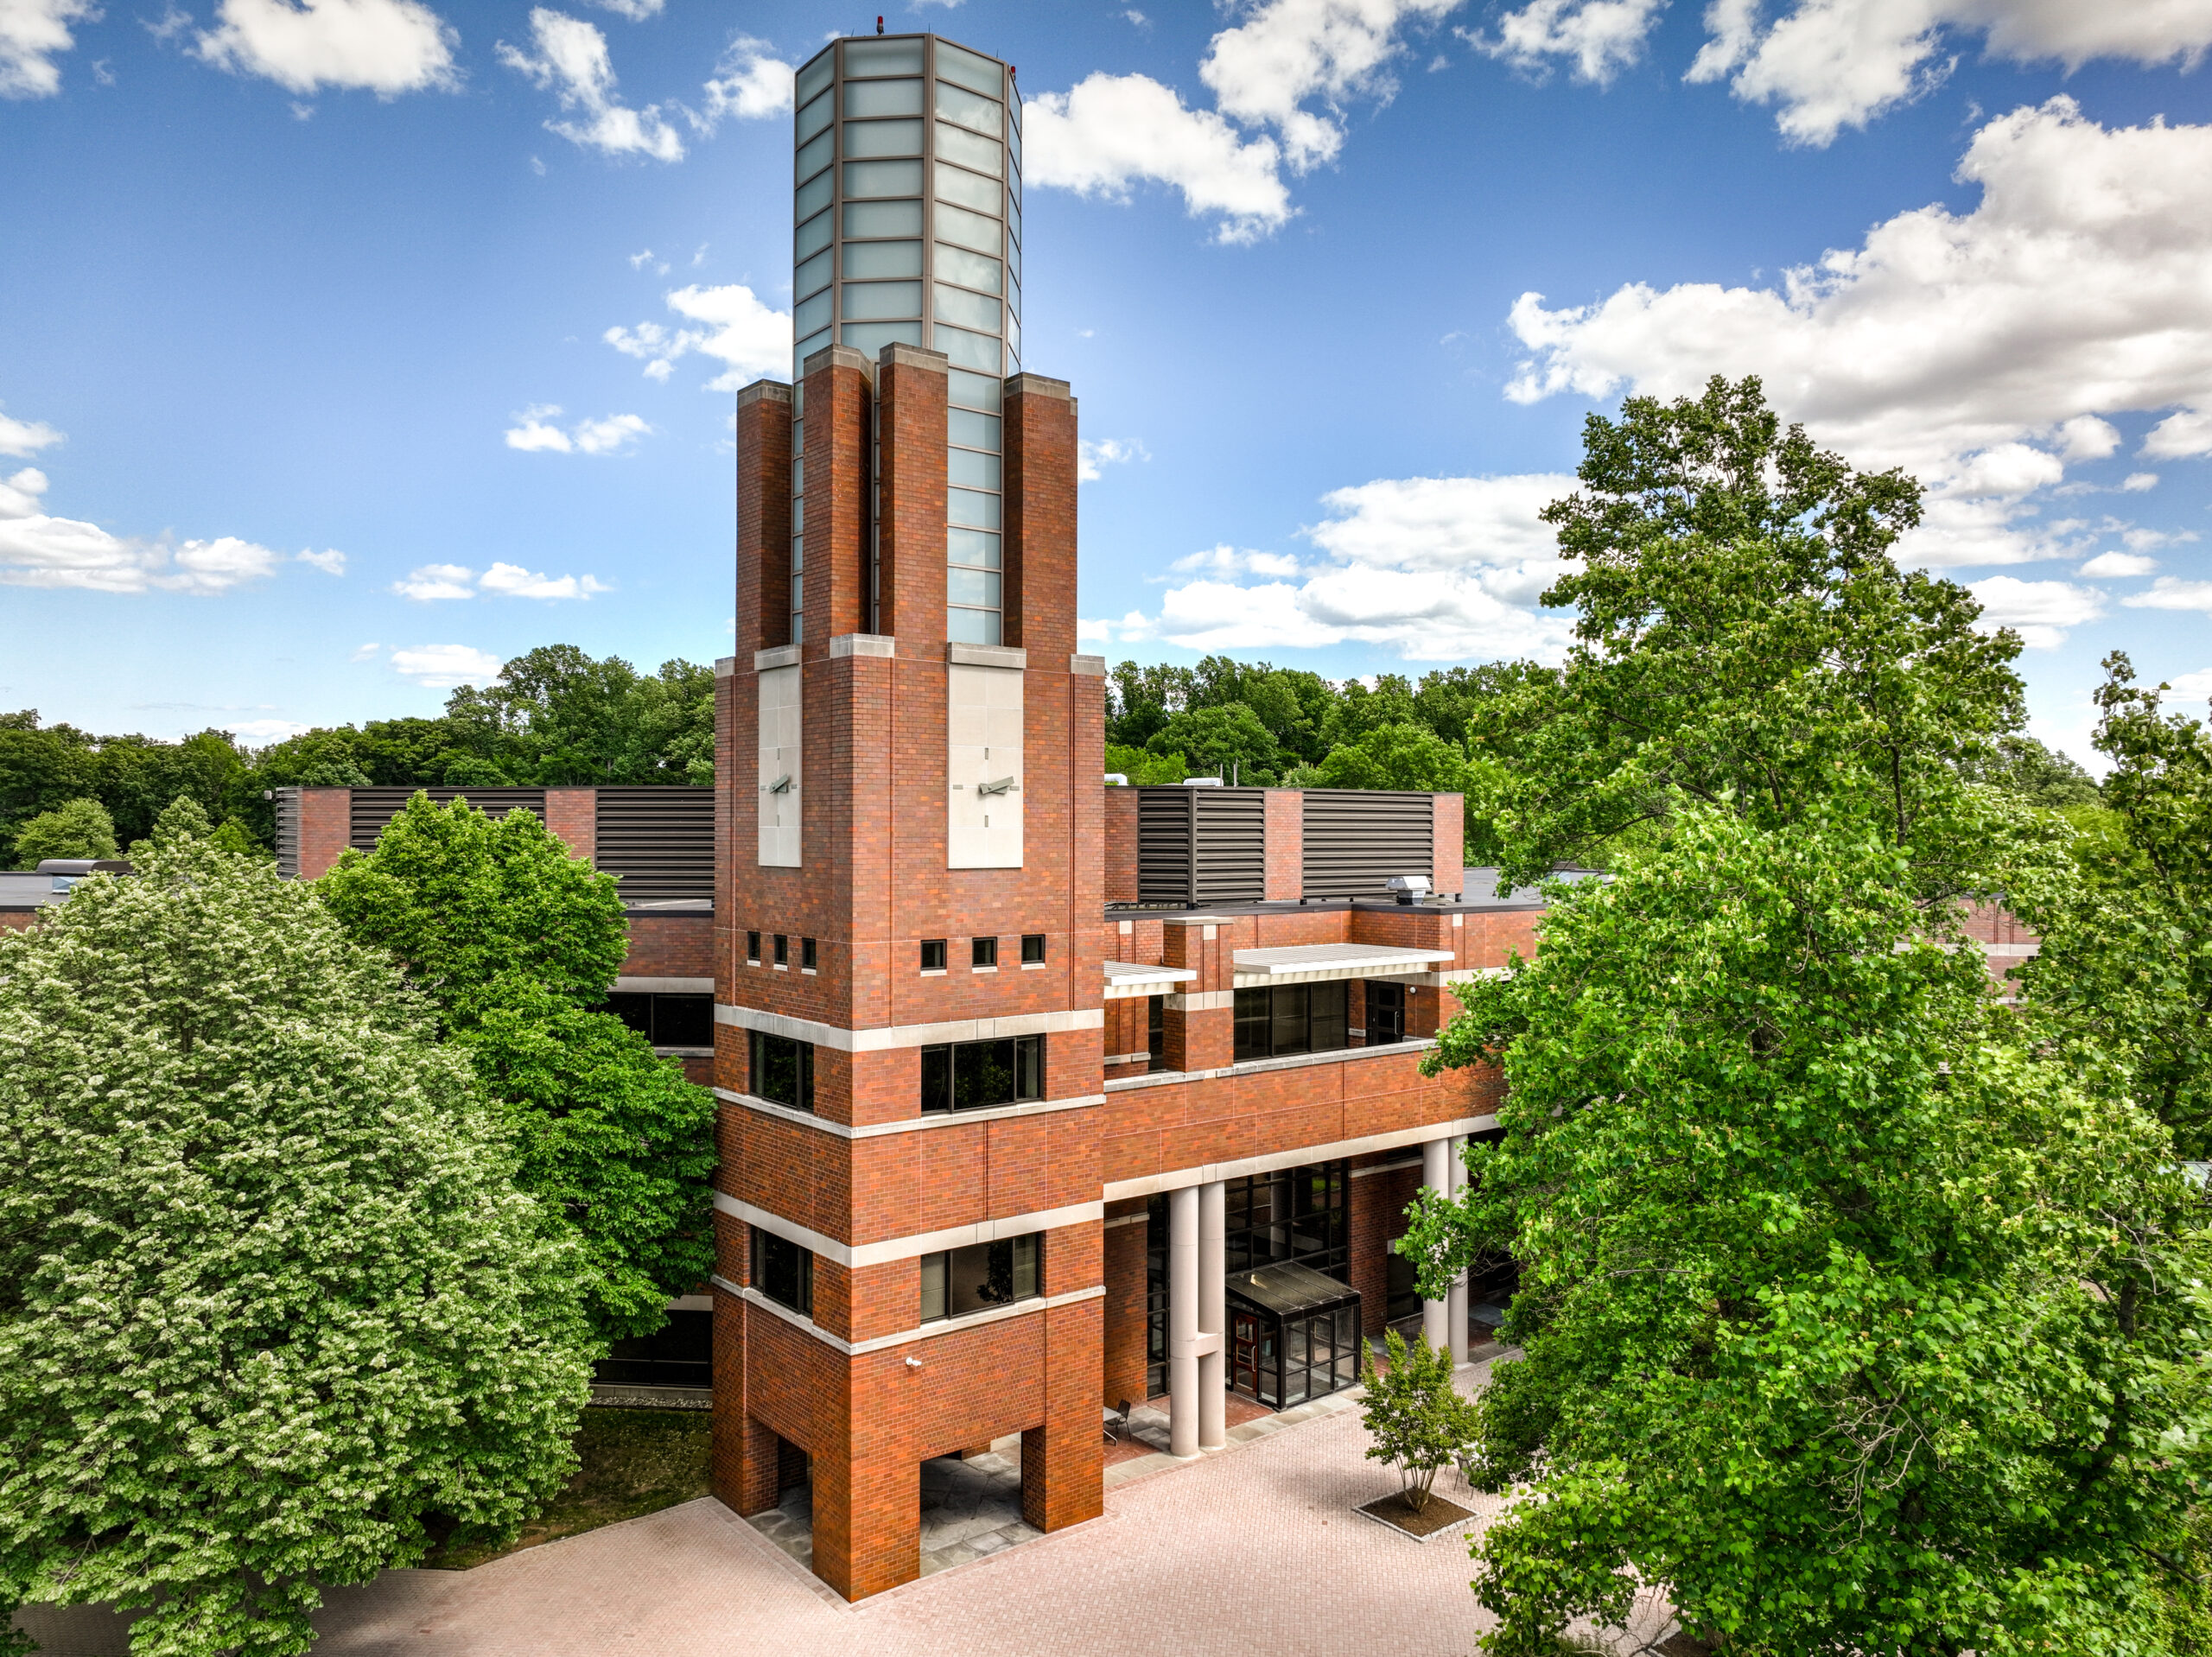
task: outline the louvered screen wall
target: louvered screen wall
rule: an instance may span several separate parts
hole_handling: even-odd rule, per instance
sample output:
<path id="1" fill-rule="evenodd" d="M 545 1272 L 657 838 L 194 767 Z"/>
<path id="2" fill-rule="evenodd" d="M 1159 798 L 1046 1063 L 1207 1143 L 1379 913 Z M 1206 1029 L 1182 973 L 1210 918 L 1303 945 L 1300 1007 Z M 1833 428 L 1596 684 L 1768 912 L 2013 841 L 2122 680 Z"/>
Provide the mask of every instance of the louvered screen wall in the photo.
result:
<path id="1" fill-rule="evenodd" d="M 416 791 L 426 792 L 433 802 L 444 804 L 458 797 L 466 797 L 473 806 L 493 816 L 503 816 L 518 807 L 543 816 L 545 790 L 515 787 L 432 787 L 420 790 L 410 787 L 353 788 L 350 800 L 349 846 L 363 851 L 373 851 L 378 835 Z"/>
<path id="2" fill-rule="evenodd" d="M 596 865 L 602 872 L 621 877 L 620 892 L 626 901 L 681 898 L 711 898 L 714 894 L 714 796 L 711 788 L 664 787 L 602 787 L 596 790 Z"/>
<path id="3" fill-rule="evenodd" d="M 1307 790 L 1303 794 L 1303 893 L 1309 898 L 1387 896 L 1387 881 L 1395 875 L 1432 875 L 1433 852 L 1433 796 L 1428 793 Z"/>
<path id="4" fill-rule="evenodd" d="M 1138 899 L 1140 903 L 1198 905 L 1259 901 L 1265 891 L 1265 809 L 1263 790 L 1256 789 L 1203 789 L 1165 785 L 1138 790 Z"/>
<path id="5" fill-rule="evenodd" d="M 301 790 L 295 786 L 272 790 L 277 871 L 281 878 L 296 879 L 299 874 L 301 835 Z"/>

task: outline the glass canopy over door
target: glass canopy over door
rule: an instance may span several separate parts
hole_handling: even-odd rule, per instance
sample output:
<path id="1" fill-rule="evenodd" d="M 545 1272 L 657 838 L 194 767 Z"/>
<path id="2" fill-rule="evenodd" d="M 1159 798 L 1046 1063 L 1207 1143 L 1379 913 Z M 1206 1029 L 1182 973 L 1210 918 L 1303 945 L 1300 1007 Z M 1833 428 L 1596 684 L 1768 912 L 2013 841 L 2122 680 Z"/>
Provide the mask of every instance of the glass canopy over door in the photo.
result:
<path id="1" fill-rule="evenodd" d="M 1351 1387 L 1358 1381 L 1362 1343 L 1360 1296 L 1343 1284 L 1300 1264 L 1285 1263 L 1229 1275 L 1225 1281 L 1229 1326 L 1229 1382 L 1230 1388 L 1268 1407 L 1282 1409 Z"/>

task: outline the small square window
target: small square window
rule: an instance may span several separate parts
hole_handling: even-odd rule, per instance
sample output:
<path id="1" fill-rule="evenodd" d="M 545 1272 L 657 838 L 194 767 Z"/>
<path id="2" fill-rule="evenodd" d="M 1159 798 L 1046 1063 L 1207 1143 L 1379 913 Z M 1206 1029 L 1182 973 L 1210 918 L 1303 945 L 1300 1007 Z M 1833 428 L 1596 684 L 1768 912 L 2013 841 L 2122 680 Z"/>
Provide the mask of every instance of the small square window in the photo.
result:
<path id="1" fill-rule="evenodd" d="M 1041 963 L 1046 960 L 1046 936 L 1041 934 L 1023 935 L 1021 941 L 1021 960 L 1024 965 Z"/>
<path id="2" fill-rule="evenodd" d="M 789 940 L 787 936 L 778 934 L 773 937 L 774 964 L 779 967 L 787 967 L 789 962 Z"/>
<path id="3" fill-rule="evenodd" d="M 925 972 L 944 972 L 947 966 L 947 941 L 940 938 L 922 940 L 920 945 L 920 969 Z"/>
<path id="4" fill-rule="evenodd" d="M 817 941 L 810 937 L 803 937 L 801 941 L 801 964 L 803 970 L 810 972 L 817 969 Z"/>
<path id="5" fill-rule="evenodd" d="M 976 937 L 971 940 L 971 965 L 976 968 L 995 968 L 997 964 L 998 939 L 993 937 Z"/>
<path id="6" fill-rule="evenodd" d="M 761 958 L 761 934 L 756 930 L 749 930 L 747 934 L 747 960 L 749 964 L 759 965 Z"/>

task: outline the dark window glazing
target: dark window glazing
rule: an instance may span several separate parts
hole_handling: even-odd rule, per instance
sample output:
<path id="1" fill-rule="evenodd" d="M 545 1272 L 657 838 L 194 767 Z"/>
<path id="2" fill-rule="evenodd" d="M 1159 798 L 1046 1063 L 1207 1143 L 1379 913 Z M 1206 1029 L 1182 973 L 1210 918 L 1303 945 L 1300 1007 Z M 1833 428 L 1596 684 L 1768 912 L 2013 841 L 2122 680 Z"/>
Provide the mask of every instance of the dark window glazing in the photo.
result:
<path id="1" fill-rule="evenodd" d="M 1348 1044 L 1345 983 L 1338 981 L 1235 991 L 1234 1057 L 1237 1062 L 1341 1050 Z"/>
<path id="2" fill-rule="evenodd" d="M 1147 1045 L 1149 1057 L 1155 1064 L 1164 1057 L 1165 1049 L 1164 1019 L 1165 995 L 1154 995 L 1147 998 Z"/>
<path id="3" fill-rule="evenodd" d="M 761 958 L 760 933 L 756 930 L 749 930 L 747 934 L 747 959 L 749 964 L 759 964 Z"/>
<path id="4" fill-rule="evenodd" d="M 605 1008 L 658 1047 L 710 1047 L 712 1044 L 712 995 L 618 993 L 607 997 Z"/>
<path id="5" fill-rule="evenodd" d="M 757 1031 L 750 1032 L 750 1063 L 753 1094 L 760 1098 L 810 1112 L 814 1108 L 814 1044 Z"/>
<path id="6" fill-rule="evenodd" d="M 977 968 L 995 967 L 997 963 L 998 940 L 995 936 L 980 937 L 971 938 L 971 965 Z"/>
<path id="7" fill-rule="evenodd" d="M 794 1311 L 810 1316 L 813 1257 L 810 1250 L 757 1227 L 752 1230 L 752 1286 L 764 1296 Z"/>
<path id="8" fill-rule="evenodd" d="M 1042 1293 L 1043 1233 L 1035 1234 L 925 1255 L 921 1260 L 921 1321 L 925 1323 L 963 1315 L 1037 1297 Z"/>
<path id="9" fill-rule="evenodd" d="M 1030 1036 L 996 1040 L 926 1046 L 921 1049 L 921 1108 L 926 1113 L 989 1108 L 1043 1098 L 1044 1037 Z"/>
<path id="10" fill-rule="evenodd" d="M 1366 986 L 1367 1004 L 1365 1043 L 1370 1046 L 1393 1044 L 1405 1040 L 1405 986 L 1396 983 L 1372 981 Z"/>
<path id="11" fill-rule="evenodd" d="M 1346 1164 L 1339 1160 L 1224 1182 L 1225 1269 L 1231 1273 L 1293 1260 L 1348 1282 L 1349 1248 Z"/>
<path id="12" fill-rule="evenodd" d="M 1021 941 L 1021 960 L 1024 964 L 1043 963 L 1046 959 L 1046 935 L 1023 935 Z"/>
<path id="13" fill-rule="evenodd" d="M 804 936 L 801 941 L 801 965 L 803 969 L 809 971 L 817 970 L 818 963 L 817 939 Z"/>
<path id="14" fill-rule="evenodd" d="M 947 940 L 940 939 L 923 939 L 920 943 L 920 970 L 926 972 L 942 972 L 947 968 Z"/>
<path id="15" fill-rule="evenodd" d="M 789 937 L 785 935 L 774 935 L 773 942 L 774 964 L 780 967 L 789 965 Z"/>

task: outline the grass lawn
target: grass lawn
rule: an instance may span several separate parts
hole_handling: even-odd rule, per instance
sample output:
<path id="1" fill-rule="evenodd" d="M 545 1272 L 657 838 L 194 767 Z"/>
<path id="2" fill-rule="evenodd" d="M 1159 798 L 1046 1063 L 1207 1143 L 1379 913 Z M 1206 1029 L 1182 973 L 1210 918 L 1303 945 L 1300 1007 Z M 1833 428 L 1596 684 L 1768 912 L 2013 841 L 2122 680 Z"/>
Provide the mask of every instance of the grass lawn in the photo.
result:
<path id="1" fill-rule="evenodd" d="M 524 1524 L 513 1541 L 505 1547 L 472 1546 L 458 1540 L 433 1550 L 423 1563 L 430 1568 L 463 1570 L 519 1550 L 659 1510 L 709 1494 L 709 1415 L 707 1412 L 594 1407 L 584 1409 L 575 1444 L 581 1460 L 577 1471 L 540 1514 Z"/>

